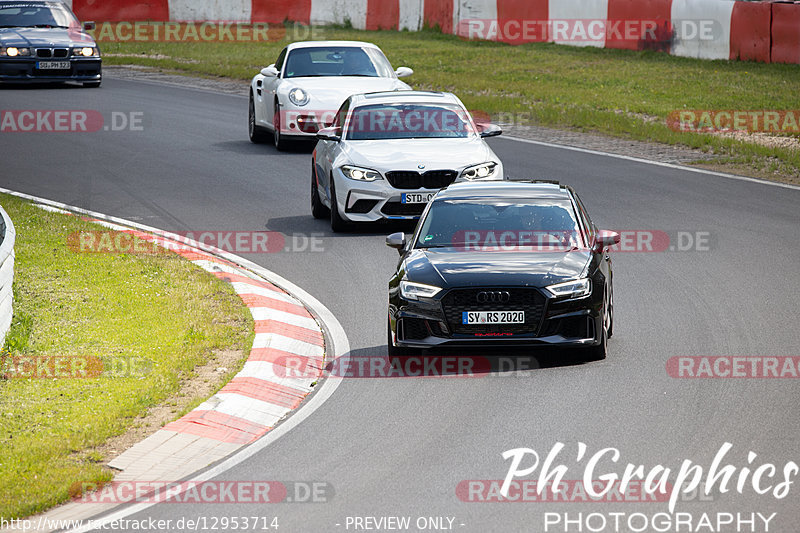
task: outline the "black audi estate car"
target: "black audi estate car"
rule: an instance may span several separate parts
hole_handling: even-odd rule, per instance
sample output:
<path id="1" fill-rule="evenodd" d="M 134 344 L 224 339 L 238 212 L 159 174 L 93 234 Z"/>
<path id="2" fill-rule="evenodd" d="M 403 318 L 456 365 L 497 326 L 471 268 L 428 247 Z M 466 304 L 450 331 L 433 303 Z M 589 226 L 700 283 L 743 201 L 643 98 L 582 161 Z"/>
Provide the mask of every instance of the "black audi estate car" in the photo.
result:
<path id="1" fill-rule="evenodd" d="M 605 359 L 608 339 L 613 333 L 613 286 L 612 261 L 607 249 L 621 240 L 617 233 L 597 229 L 578 196 L 571 187 L 553 182 L 493 181 L 454 184 L 438 193 L 428 205 L 411 238 L 400 232 L 387 237 L 387 245 L 397 249 L 402 254 L 397 269 L 389 284 L 388 345 L 390 355 L 406 354 L 416 349 L 446 346 L 523 346 L 530 345 L 583 347 L 589 360 Z"/>
<path id="2" fill-rule="evenodd" d="M 102 79 L 102 62 L 99 49 L 94 39 L 86 31 L 94 28 L 94 23 L 88 22 L 82 26 L 67 5 L 60 1 L 12 0 L 0 0 L 0 82 L 33 83 L 63 82 L 72 81 L 82 83 L 84 87 L 100 87 Z"/>

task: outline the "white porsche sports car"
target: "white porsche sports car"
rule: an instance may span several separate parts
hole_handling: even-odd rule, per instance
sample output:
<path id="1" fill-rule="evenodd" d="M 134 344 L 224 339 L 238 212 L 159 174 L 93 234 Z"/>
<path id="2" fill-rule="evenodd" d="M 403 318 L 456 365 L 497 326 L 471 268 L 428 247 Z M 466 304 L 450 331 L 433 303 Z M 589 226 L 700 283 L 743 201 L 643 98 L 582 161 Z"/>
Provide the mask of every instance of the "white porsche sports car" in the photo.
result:
<path id="1" fill-rule="evenodd" d="M 275 63 L 263 69 L 251 82 L 249 109 L 249 139 L 255 143 L 265 142 L 270 134 L 277 149 L 283 149 L 288 140 L 313 139 L 319 129 L 333 122 L 333 117 L 345 99 L 354 94 L 381 91 L 412 90 L 409 86 L 397 78 L 411 76 L 414 70 L 404 67 L 393 70 L 389 61 L 378 47 L 369 43 L 353 41 L 311 41 L 293 43 L 283 50 Z"/>
<path id="2" fill-rule="evenodd" d="M 355 95 L 348 98 L 336 114 L 332 127 L 320 130 L 317 136 L 319 140 L 312 156 L 311 199 L 312 214 L 316 219 L 330 217 L 332 229 L 338 231 L 344 230 L 348 222 L 370 222 L 386 219 L 412 220 L 420 217 L 431 198 L 440 190 L 457 181 L 504 180 L 503 164 L 483 139 L 503 133 L 496 125 L 477 125 L 460 100 L 451 93 L 404 91 Z"/>

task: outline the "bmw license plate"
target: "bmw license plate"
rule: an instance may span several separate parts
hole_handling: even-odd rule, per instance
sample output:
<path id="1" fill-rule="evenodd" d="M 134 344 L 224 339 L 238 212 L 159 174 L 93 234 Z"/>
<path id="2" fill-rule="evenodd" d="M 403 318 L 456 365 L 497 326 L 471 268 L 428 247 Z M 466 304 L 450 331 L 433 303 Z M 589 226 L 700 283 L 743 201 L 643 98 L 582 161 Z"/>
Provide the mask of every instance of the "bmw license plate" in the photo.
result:
<path id="1" fill-rule="evenodd" d="M 462 312 L 462 324 L 467 325 L 496 324 L 525 324 L 525 315 L 524 311 L 506 311 L 498 312 L 487 311 L 483 312 Z"/>
<path id="2" fill-rule="evenodd" d="M 42 61 L 36 63 L 36 68 L 40 70 L 68 70 L 72 67 L 69 61 Z"/>
<path id="3" fill-rule="evenodd" d="M 427 204 L 434 197 L 436 193 L 402 193 L 402 204 Z"/>

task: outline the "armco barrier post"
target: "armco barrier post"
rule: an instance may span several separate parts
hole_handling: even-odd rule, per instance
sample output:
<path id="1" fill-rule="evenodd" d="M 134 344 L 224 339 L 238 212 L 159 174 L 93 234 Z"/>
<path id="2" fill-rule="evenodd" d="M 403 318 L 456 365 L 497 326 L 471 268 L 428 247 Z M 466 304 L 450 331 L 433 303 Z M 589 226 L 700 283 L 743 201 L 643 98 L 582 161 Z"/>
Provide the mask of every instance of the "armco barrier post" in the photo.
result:
<path id="1" fill-rule="evenodd" d="M 11 325 L 13 312 L 12 308 L 13 300 L 13 294 L 12 289 L 14 273 L 14 247 L 16 234 L 12 221 L 0 205 L 0 349 L 4 343 L 6 335 Z"/>

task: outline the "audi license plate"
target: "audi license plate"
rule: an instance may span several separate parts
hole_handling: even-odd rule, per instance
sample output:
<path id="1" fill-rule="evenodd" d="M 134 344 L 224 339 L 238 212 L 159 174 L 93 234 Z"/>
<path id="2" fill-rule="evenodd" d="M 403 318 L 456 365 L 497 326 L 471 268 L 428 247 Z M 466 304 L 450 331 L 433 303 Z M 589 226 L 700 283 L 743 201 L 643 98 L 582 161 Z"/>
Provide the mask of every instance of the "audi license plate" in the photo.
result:
<path id="1" fill-rule="evenodd" d="M 436 193 L 402 193 L 402 204 L 425 204 L 429 203 Z"/>
<path id="2" fill-rule="evenodd" d="M 71 66 L 69 61 L 42 61 L 36 63 L 36 68 L 40 70 L 70 70 Z"/>
<path id="3" fill-rule="evenodd" d="M 488 311 L 482 312 L 462 312 L 462 324 L 467 325 L 494 324 L 525 324 L 525 315 L 524 311 L 498 311 L 496 312 Z"/>

